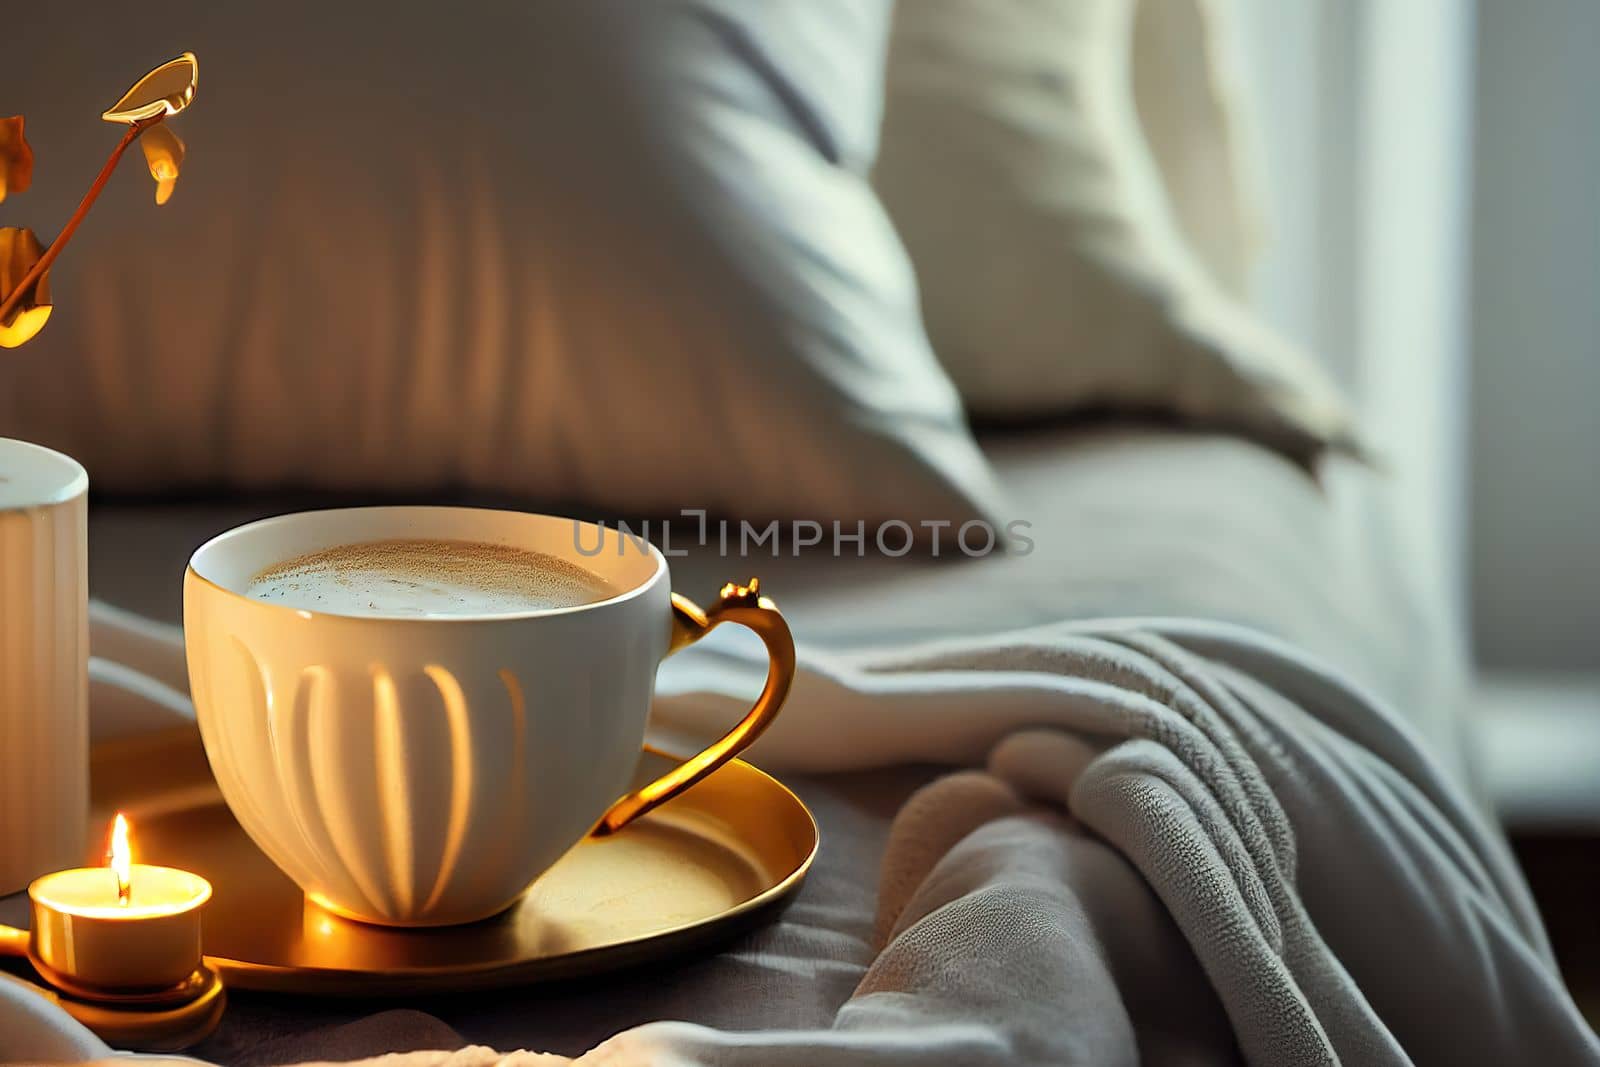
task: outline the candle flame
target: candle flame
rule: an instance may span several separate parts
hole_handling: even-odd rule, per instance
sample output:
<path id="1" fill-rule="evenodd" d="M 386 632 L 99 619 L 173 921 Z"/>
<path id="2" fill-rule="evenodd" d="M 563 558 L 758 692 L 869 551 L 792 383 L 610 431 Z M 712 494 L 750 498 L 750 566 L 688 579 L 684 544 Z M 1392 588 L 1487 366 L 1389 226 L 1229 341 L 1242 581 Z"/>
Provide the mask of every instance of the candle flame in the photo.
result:
<path id="1" fill-rule="evenodd" d="M 128 819 L 119 811 L 115 816 L 111 827 L 108 863 L 116 878 L 119 904 L 126 906 L 129 902 L 131 887 L 131 869 L 132 861 Z"/>

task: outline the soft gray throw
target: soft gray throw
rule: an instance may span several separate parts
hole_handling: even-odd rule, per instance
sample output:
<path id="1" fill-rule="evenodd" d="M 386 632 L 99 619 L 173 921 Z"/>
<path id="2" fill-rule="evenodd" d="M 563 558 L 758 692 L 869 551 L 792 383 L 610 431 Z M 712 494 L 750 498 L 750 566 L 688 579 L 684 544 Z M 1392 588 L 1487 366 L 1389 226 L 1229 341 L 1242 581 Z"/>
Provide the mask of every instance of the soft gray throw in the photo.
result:
<path id="1" fill-rule="evenodd" d="M 1074 865 L 1055 811 L 1079 820 L 1133 863 L 1168 910 L 1225 1010 L 1244 1057 L 1260 1064 L 1600 1063 L 1600 1047 L 1559 981 L 1536 911 L 1503 843 L 1392 712 L 1286 646 L 1240 628 L 1184 620 L 1065 625 L 885 657 L 813 659 L 784 733 L 772 738 L 770 756 L 812 768 L 829 757 L 858 764 L 895 756 L 987 763 L 995 786 L 1040 805 L 1031 815 L 973 819 L 983 806 L 945 786 L 948 803 L 902 812 L 886 866 L 885 905 L 895 908 L 895 851 L 940 832 L 952 846 L 911 893 L 878 962 L 829 1035 L 762 1035 L 758 1062 L 816 1062 L 826 1049 L 872 1049 L 860 1062 L 1135 1062 L 1136 1034 L 1119 1034 L 1117 999 L 1083 974 L 1118 923 L 1138 921 L 1136 894 L 1128 915 L 1110 909 L 1082 927 L 1081 903 L 1107 899 L 1094 871 Z M 726 1062 L 741 1039 L 658 1025 L 615 1040 L 617 1048 L 665 1042 L 687 1058 Z M 676 687 L 726 692 L 742 660 L 730 655 L 670 679 Z M 1171 975 L 1117 974 L 1122 1002 L 1163 988 Z M 716 700 L 668 700 L 676 721 L 703 707 L 706 724 L 727 713 Z M 959 843 L 941 825 L 972 831 Z"/>

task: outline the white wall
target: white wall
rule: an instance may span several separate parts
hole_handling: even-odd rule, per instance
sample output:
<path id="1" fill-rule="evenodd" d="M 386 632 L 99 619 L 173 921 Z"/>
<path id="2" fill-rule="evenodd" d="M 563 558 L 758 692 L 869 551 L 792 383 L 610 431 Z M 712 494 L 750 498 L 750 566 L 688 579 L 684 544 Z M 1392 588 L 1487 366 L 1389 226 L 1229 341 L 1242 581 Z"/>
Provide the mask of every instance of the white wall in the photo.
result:
<path id="1" fill-rule="evenodd" d="M 1466 394 L 1466 261 L 1469 176 L 1473 10 L 1471 0 L 1233 0 L 1263 179 L 1272 238 L 1255 285 L 1258 306 L 1270 321 L 1315 352 L 1350 389 L 1394 484 L 1400 536 L 1427 595 L 1441 598 L 1464 627 L 1464 457 Z"/>
<path id="2" fill-rule="evenodd" d="M 1494 669 L 1600 670 L 1600 310 L 1600 36 L 1600 5 L 1591 0 L 1538 0 L 1529 4 L 1484 0 L 1479 5 L 1474 269 L 1471 547 L 1470 558 L 1473 628 L 1479 662 Z"/>
<path id="3" fill-rule="evenodd" d="M 1351 308 L 1353 289 L 1350 233 L 1355 208 L 1349 147 L 1357 112 L 1340 88 L 1348 84 L 1354 21 L 1349 7 L 1329 0 L 1233 0 L 1232 49 L 1244 68 L 1247 147 L 1261 178 L 1257 185 L 1263 198 L 1268 237 L 1254 281 L 1255 303 L 1270 323 L 1317 354 L 1348 387 L 1356 380 Z"/>
<path id="4" fill-rule="evenodd" d="M 1388 455 L 1418 560 L 1471 619 L 1478 661 L 1488 669 L 1600 670 L 1600 205 L 1600 3 L 1585 0 L 1234 0 L 1236 52 L 1245 65 L 1271 239 L 1256 281 L 1257 304 L 1271 322 L 1318 353 L 1355 393 L 1371 433 Z"/>
<path id="5" fill-rule="evenodd" d="M 1473 39 L 1473 0 L 1367 0 L 1359 32 L 1355 70 L 1359 115 L 1353 155 L 1357 166 L 1356 279 L 1357 348 L 1362 412 L 1375 442 L 1389 457 L 1402 529 L 1425 592 L 1437 596 L 1465 629 L 1466 523 L 1469 277 Z"/>

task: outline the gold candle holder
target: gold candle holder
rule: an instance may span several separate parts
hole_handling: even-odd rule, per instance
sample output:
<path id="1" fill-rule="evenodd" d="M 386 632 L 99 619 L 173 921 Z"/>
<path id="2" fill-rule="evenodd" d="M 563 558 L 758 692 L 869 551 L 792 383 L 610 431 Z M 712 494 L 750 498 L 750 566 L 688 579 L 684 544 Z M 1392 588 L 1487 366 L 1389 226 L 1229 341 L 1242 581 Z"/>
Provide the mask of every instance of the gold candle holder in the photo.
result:
<path id="1" fill-rule="evenodd" d="M 112 992 L 144 992 L 178 986 L 202 965 L 201 910 L 212 894 L 210 885 L 201 877 L 176 869 L 138 864 L 130 866 L 127 901 L 120 903 L 112 871 L 105 868 L 76 868 L 43 876 L 30 885 L 32 962 L 44 977 L 65 988 L 75 987 Z"/>
<path id="2" fill-rule="evenodd" d="M 212 893 L 210 883 L 196 874 L 171 868 L 132 863 L 127 820 L 120 812 L 113 822 L 109 866 L 98 868 L 77 868 L 44 875 L 28 886 L 32 919 L 29 957 L 42 975 L 62 988 L 112 992 L 149 992 L 176 987 L 201 967 L 202 959 L 201 914 Z"/>
<path id="3" fill-rule="evenodd" d="M 29 886 L 32 925 L 28 933 L 0 927 L 0 954 L 24 955 L 50 989 L 43 991 L 80 1021 L 116 1045 L 150 1051 L 174 1051 L 201 1039 L 218 1023 L 226 998 L 219 978 L 203 965 L 201 916 L 213 890 L 203 877 L 180 869 L 132 863 L 126 818 L 119 813 L 113 823 L 108 866 L 70 869 L 44 875 Z"/>

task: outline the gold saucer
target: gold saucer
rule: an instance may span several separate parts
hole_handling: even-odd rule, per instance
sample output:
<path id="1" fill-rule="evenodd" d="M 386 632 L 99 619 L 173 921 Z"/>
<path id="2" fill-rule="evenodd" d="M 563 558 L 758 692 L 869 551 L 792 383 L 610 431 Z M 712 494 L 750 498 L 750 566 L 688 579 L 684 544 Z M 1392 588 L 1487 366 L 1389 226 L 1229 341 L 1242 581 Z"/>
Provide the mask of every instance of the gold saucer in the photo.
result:
<path id="1" fill-rule="evenodd" d="M 115 809 L 127 812 L 133 822 L 140 861 L 192 870 L 210 880 L 215 892 L 204 918 L 206 962 L 230 988 L 358 996 L 430 994 L 575 978 L 650 961 L 671 959 L 720 942 L 777 914 L 798 889 L 815 855 L 819 837 L 814 820 L 798 797 L 765 773 L 737 759 L 617 835 L 585 839 L 539 880 L 513 909 L 495 918 L 463 926 L 407 930 L 378 927 L 344 919 L 312 902 L 258 850 L 236 823 L 217 791 L 195 730 L 185 729 L 98 744 L 93 753 L 93 804 L 97 830 Z M 676 762 L 647 748 L 635 777 L 646 782 Z"/>

